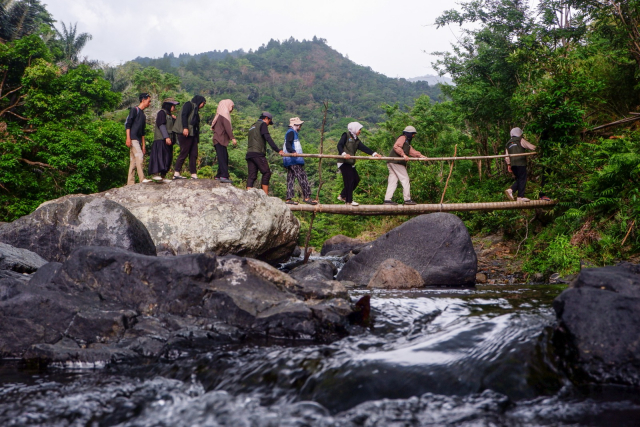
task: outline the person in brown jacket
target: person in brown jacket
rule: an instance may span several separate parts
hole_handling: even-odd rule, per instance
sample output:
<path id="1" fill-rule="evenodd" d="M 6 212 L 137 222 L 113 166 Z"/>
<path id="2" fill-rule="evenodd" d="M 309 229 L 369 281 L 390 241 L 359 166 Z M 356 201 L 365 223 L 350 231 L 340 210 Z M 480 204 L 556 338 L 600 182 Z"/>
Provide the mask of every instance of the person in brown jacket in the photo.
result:
<path id="1" fill-rule="evenodd" d="M 403 199 L 405 205 L 417 205 L 411 200 L 410 191 L 410 183 L 407 168 L 407 161 L 410 157 L 427 158 L 411 146 L 411 141 L 416 134 L 416 129 L 412 126 L 407 126 L 404 130 L 402 135 L 397 139 L 388 157 L 397 157 L 404 160 L 391 160 L 387 161 L 387 165 L 389 172 L 388 185 L 385 197 L 384 204 L 397 205 L 392 199 L 399 180 L 403 188 Z"/>
<path id="2" fill-rule="evenodd" d="M 230 114 L 234 108 L 234 104 L 232 100 L 228 99 L 224 99 L 219 102 L 216 114 L 212 122 L 211 127 L 214 135 L 213 138 L 214 147 L 216 151 L 218 162 L 218 171 L 214 179 L 219 180 L 224 183 L 232 183 L 229 173 L 228 166 L 229 157 L 227 148 L 231 140 L 236 147 L 238 145 L 233 133 Z"/>

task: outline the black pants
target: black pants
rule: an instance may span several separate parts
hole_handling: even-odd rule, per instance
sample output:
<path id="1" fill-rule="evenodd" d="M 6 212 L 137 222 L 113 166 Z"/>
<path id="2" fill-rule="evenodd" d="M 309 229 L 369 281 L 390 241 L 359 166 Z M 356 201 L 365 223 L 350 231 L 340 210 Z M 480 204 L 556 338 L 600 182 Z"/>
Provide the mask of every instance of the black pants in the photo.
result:
<path id="1" fill-rule="evenodd" d="M 184 137 L 184 135 L 179 135 L 178 137 L 180 148 L 180 152 L 175 165 L 175 172 L 181 173 L 182 168 L 183 164 L 188 155 L 189 158 L 189 169 L 191 174 L 197 174 L 198 141 L 198 137 L 192 136 Z"/>
<path id="2" fill-rule="evenodd" d="M 521 198 L 525 197 L 525 189 L 527 178 L 527 166 L 511 166 L 512 171 L 515 176 L 515 181 L 511 188 L 514 193 L 517 191 L 517 197 Z"/>
<path id="3" fill-rule="evenodd" d="M 340 167 L 341 172 L 343 177 L 344 188 L 341 193 L 341 197 L 345 199 L 346 203 L 351 203 L 353 200 L 353 192 L 359 183 L 360 179 L 359 175 L 354 165 L 343 164 Z"/>
<path id="4" fill-rule="evenodd" d="M 248 166 L 248 173 L 247 186 L 248 188 L 253 187 L 255 182 L 257 178 L 258 171 L 262 174 L 261 185 L 269 185 L 270 178 L 272 174 L 267 161 L 266 157 L 255 157 L 251 158 L 246 159 Z"/>
<path id="5" fill-rule="evenodd" d="M 218 178 L 229 178 L 228 163 L 229 159 L 228 152 L 228 147 L 222 145 L 218 143 L 214 145 L 216 152 L 218 163 L 218 171 L 215 177 Z"/>

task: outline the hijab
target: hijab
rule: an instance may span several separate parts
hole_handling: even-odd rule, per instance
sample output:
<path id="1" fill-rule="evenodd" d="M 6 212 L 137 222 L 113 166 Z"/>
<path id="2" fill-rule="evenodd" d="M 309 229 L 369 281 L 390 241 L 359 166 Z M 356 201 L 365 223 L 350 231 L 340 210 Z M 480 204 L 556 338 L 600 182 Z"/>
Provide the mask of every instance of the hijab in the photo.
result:
<path id="1" fill-rule="evenodd" d="M 228 99 L 224 99 L 219 102 L 217 109 L 216 114 L 211 124 L 212 129 L 217 122 L 220 116 L 226 118 L 231 124 L 231 118 L 230 114 L 232 109 L 234 108 L 234 104 L 232 100 Z"/>
<path id="2" fill-rule="evenodd" d="M 192 119 L 190 124 L 195 126 L 199 125 L 200 119 L 199 112 L 199 108 L 200 104 L 204 102 L 206 103 L 206 99 L 202 96 L 201 95 L 197 95 L 192 98 L 191 102 L 195 103 L 195 108 L 194 115 Z"/>
<path id="3" fill-rule="evenodd" d="M 510 136 L 513 137 L 522 137 L 523 131 L 518 127 L 511 129 Z"/>
<path id="4" fill-rule="evenodd" d="M 355 140 L 356 138 L 357 140 L 357 132 L 363 128 L 363 124 L 362 126 L 359 122 L 352 122 L 348 124 L 348 130 Z"/>

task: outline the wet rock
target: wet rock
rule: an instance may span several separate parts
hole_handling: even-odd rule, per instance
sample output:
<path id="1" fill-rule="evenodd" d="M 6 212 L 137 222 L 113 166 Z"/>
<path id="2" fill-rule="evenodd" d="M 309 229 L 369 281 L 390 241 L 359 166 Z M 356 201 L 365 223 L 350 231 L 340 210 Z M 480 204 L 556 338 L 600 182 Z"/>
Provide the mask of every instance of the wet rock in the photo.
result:
<path id="1" fill-rule="evenodd" d="M 476 276 L 476 283 L 485 284 L 487 283 L 488 279 L 486 274 L 482 273 L 477 273 Z"/>
<path id="2" fill-rule="evenodd" d="M 269 197 L 259 190 L 244 190 L 212 180 L 180 180 L 164 185 L 148 185 L 140 184 L 113 189 L 96 195 L 118 203 L 127 208 L 146 226 L 159 252 L 171 251 L 179 255 L 194 253 L 214 252 L 220 255 L 232 254 L 260 259 L 271 263 L 284 262 L 290 257 L 296 246 L 300 226 L 298 221 L 283 201 L 274 197 Z"/>
<path id="3" fill-rule="evenodd" d="M 347 301 L 336 296 L 348 296 L 334 289 L 331 301 L 308 301 L 290 291 L 299 288 L 296 280 L 261 261 L 230 256 L 218 257 L 213 253 L 165 257 L 146 256 L 116 248 L 102 247 L 83 247 L 74 251 L 64 263 L 49 263 L 40 268 L 27 283 L 0 281 L 0 355 L 5 355 L 71 363 L 128 360 L 131 355 L 150 357 L 171 352 L 177 347 L 186 348 L 236 341 L 245 337 L 271 337 L 285 339 L 310 339 L 329 341 L 344 336 L 351 308 Z"/>
<path id="4" fill-rule="evenodd" d="M 337 272 L 337 268 L 329 260 L 315 260 L 297 267 L 290 271 L 290 276 L 297 280 L 296 284 L 289 288 L 290 291 L 306 299 L 320 299 L 339 298 L 348 299 L 348 294 L 346 288 L 339 282 L 332 279 Z"/>
<path id="5" fill-rule="evenodd" d="M 374 241 L 364 246 L 358 254 L 348 261 L 338 275 L 337 280 L 349 280 L 361 285 L 367 285 L 380 264 L 389 257 L 400 261 L 419 272 L 426 286 L 442 285 L 447 286 L 474 286 L 477 269 L 477 260 L 468 231 L 463 223 L 457 216 L 446 213 L 436 213 L 415 217 Z"/>
<path id="6" fill-rule="evenodd" d="M 541 273 L 535 273 L 532 277 L 533 282 L 538 283 L 540 283 L 544 281 L 544 275 Z"/>
<path id="7" fill-rule="evenodd" d="M 343 256 L 347 254 L 351 251 L 357 250 L 357 249 L 366 243 L 358 239 L 351 238 L 343 235 L 336 235 L 325 241 L 322 247 L 321 252 L 321 256 Z"/>
<path id="8" fill-rule="evenodd" d="M 589 269 L 583 269 L 568 289 L 555 299 L 553 304 L 559 324 L 554 332 L 554 343 L 561 358 L 563 365 L 574 381 L 581 383 L 597 382 L 640 386 L 640 296 L 640 267 L 628 264 L 619 266 Z"/>
<path id="9" fill-rule="evenodd" d="M 296 258 L 301 256 L 302 254 L 302 248 L 299 247 L 301 246 L 295 246 L 294 250 L 291 255 L 291 257 L 296 257 Z"/>
<path id="10" fill-rule="evenodd" d="M 32 273 L 48 262 L 37 254 L 28 250 L 14 247 L 0 242 L 0 270 L 10 270 L 19 273 Z"/>
<path id="11" fill-rule="evenodd" d="M 67 196 L 63 198 L 44 203 L 34 212 L 11 223 L 0 225 L 0 241 L 6 244 L 32 251 L 48 261 L 63 262 L 75 248 L 83 246 L 105 246 L 121 248 L 146 255 L 156 255 L 155 245 L 145 226 L 127 209 L 115 202 L 90 196 Z"/>
<path id="12" fill-rule="evenodd" d="M 371 289 L 405 289 L 423 287 L 423 282 L 422 277 L 416 270 L 397 260 L 393 259 L 386 259 L 379 267 L 369 282 L 367 287 Z"/>

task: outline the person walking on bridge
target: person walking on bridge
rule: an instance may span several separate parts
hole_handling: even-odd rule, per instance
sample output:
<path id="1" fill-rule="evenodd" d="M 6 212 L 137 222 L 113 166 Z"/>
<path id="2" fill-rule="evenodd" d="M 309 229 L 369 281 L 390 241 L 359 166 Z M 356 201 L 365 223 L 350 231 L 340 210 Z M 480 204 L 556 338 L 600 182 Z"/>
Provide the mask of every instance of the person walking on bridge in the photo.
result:
<path id="1" fill-rule="evenodd" d="M 356 160 L 350 157 L 355 156 L 357 151 L 359 150 L 376 157 L 382 156 L 372 150 L 360 141 L 359 136 L 363 127 L 359 122 L 352 122 L 348 124 L 348 131 L 343 133 L 337 147 L 339 153 L 344 156 L 344 160 L 338 161 L 338 169 L 342 174 L 344 187 L 337 199 L 353 206 L 360 206 L 357 202 L 353 201 L 353 193 L 359 182 L 360 178 L 355 167 Z"/>
<path id="2" fill-rule="evenodd" d="M 213 141 L 218 161 L 218 171 L 214 179 L 224 183 L 232 183 L 229 173 L 228 164 L 229 160 L 228 149 L 229 142 L 232 141 L 235 147 L 238 145 L 232 129 L 230 115 L 234 108 L 234 104 L 232 100 L 228 99 L 224 99 L 219 102 L 215 117 L 212 122 L 211 127 L 213 134 Z"/>
<path id="3" fill-rule="evenodd" d="M 178 139 L 180 146 L 180 153 L 175 165 L 173 179 L 187 179 L 181 175 L 182 166 L 188 156 L 189 158 L 189 168 L 192 179 L 197 179 L 197 166 L 198 148 L 200 133 L 200 119 L 199 110 L 203 108 L 206 104 L 206 99 L 200 95 L 195 95 L 191 101 L 185 103 L 176 119 L 173 130 L 178 134 Z"/>
<path id="4" fill-rule="evenodd" d="M 267 142 L 273 150 L 282 156 L 285 152 L 279 149 L 270 135 L 268 128 L 273 122 L 273 118 L 271 114 L 267 112 L 263 112 L 258 120 L 252 126 L 248 132 L 248 145 L 246 159 L 248 166 L 247 190 L 251 189 L 257 179 L 258 170 L 262 174 L 261 185 L 264 192 L 268 195 L 269 184 L 271 175 L 271 171 L 266 156 L 266 147 Z"/>
<path id="5" fill-rule="evenodd" d="M 318 203 L 310 199 L 311 191 L 306 172 L 304 168 L 305 162 L 303 158 L 296 156 L 303 153 L 299 137 L 299 132 L 304 122 L 298 116 L 290 119 L 289 128 L 285 135 L 285 140 L 283 150 L 285 153 L 292 154 L 296 157 L 283 157 L 283 164 L 287 171 L 287 189 L 286 204 L 298 204 L 292 200 L 295 194 L 294 187 L 296 178 L 302 190 L 303 198 L 304 203 L 314 205 Z"/>
<path id="6" fill-rule="evenodd" d="M 511 137 L 506 146 L 506 155 L 505 160 L 508 166 L 508 171 L 515 176 L 515 181 L 513 185 L 504 192 L 510 200 L 514 200 L 514 192 L 517 192 L 517 202 L 528 202 L 531 200 L 525 197 L 525 189 L 527 178 L 527 160 L 525 156 L 520 156 L 511 158 L 508 156 L 515 154 L 521 154 L 526 152 L 526 150 L 535 150 L 536 146 L 528 142 L 522 136 L 524 131 L 517 127 L 512 129 L 510 133 Z"/>
<path id="7" fill-rule="evenodd" d="M 417 132 L 414 126 L 407 126 L 403 131 L 403 133 L 396 141 L 390 152 L 389 157 L 395 157 L 404 159 L 402 160 L 391 160 L 387 161 L 387 165 L 389 172 L 388 185 L 384 201 L 384 204 L 391 205 L 397 205 L 392 199 L 399 180 L 403 188 L 403 195 L 404 205 L 417 205 L 411 200 L 410 191 L 410 182 L 407 170 L 407 161 L 410 157 L 427 158 L 411 146 L 411 142 Z"/>

